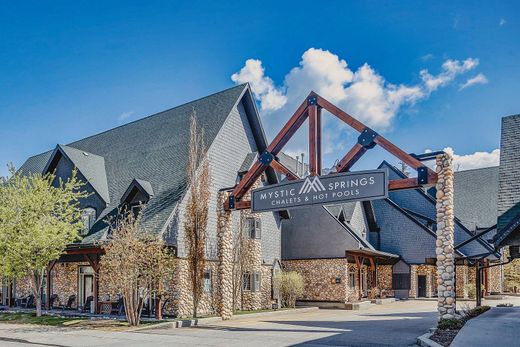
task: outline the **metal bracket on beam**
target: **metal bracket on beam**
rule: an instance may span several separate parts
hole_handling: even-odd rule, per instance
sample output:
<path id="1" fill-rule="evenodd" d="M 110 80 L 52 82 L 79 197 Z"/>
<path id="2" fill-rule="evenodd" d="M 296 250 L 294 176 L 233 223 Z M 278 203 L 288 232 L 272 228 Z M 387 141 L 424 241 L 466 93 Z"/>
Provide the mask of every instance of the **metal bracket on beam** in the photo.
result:
<path id="1" fill-rule="evenodd" d="M 428 184 L 428 168 L 424 166 L 417 168 L 418 177 L 417 175 L 418 183 L 421 184 Z"/>
<path id="2" fill-rule="evenodd" d="M 232 195 L 231 194 L 228 198 L 228 208 L 231 209 L 235 209 L 235 197 Z"/>
<path id="3" fill-rule="evenodd" d="M 314 96 L 309 96 L 307 99 L 307 104 L 308 106 L 317 105 L 317 96 L 313 95 Z"/>
<path id="4" fill-rule="evenodd" d="M 267 151 L 265 151 L 259 156 L 258 160 L 264 165 L 270 165 L 270 164 L 274 159 L 274 155 L 271 153 Z"/>
<path id="5" fill-rule="evenodd" d="M 363 130 L 363 132 L 359 135 L 358 139 L 358 143 L 364 147 L 364 148 L 369 149 L 373 148 L 376 144 L 374 140 L 377 137 L 378 133 L 371 129 L 367 127 Z"/>

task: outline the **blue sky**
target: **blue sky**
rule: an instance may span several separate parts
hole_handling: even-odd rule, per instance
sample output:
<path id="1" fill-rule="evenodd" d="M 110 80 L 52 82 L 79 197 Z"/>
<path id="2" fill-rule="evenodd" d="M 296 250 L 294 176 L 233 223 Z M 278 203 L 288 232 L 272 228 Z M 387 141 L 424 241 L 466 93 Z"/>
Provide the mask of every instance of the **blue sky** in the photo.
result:
<path id="1" fill-rule="evenodd" d="M 253 83 L 269 138 L 273 137 L 302 97 L 313 89 L 378 130 L 409 153 L 453 147 L 462 169 L 495 164 L 498 157 L 500 117 L 520 112 L 518 90 L 520 78 L 520 5 L 516 2 L 387 2 L 365 2 L 329 1 L 320 6 L 317 2 L 245 1 L 224 3 L 215 1 L 159 2 L 26 1 L 3 3 L 0 17 L 0 175 L 7 173 L 4 164 L 10 162 L 20 167 L 26 157 L 142 117 L 245 81 Z M 352 145 L 354 135 L 330 117 L 326 117 L 325 166 L 330 165 Z M 287 148 L 292 154 L 305 150 L 303 129 Z M 374 154 L 359 166 L 375 166 L 382 153 Z"/>

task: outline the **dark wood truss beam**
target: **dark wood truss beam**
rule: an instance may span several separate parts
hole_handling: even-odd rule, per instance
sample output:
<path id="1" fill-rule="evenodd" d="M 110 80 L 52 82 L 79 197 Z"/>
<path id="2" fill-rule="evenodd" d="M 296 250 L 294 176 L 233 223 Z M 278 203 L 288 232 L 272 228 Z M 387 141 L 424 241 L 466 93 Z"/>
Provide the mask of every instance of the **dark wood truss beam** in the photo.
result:
<path id="1" fill-rule="evenodd" d="M 336 170 L 339 174 L 339 172 L 344 172 L 349 171 L 352 166 L 358 161 L 367 150 L 367 148 L 358 143 L 357 142 L 341 160 L 336 166 Z"/>
<path id="2" fill-rule="evenodd" d="M 318 111 L 318 106 L 314 104 L 308 107 L 309 133 L 309 170 L 311 176 L 316 176 L 322 174 L 318 170 L 318 151 L 317 144 L 319 128 Z"/>
<path id="3" fill-rule="evenodd" d="M 266 150 L 267 153 L 275 157 L 303 123 L 307 117 L 307 100 L 305 100 L 299 107 L 283 128 L 280 131 L 274 139 L 269 145 Z M 270 163 L 263 163 L 260 161 L 256 161 L 249 170 L 233 191 L 231 195 L 235 197 L 238 201 L 243 196 L 261 174 L 267 167 Z"/>
<path id="4" fill-rule="evenodd" d="M 76 255 L 95 254 L 104 254 L 104 250 L 101 248 L 72 248 L 74 249 L 69 249 L 65 250 L 65 254 Z"/>
<path id="5" fill-rule="evenodd" d="M 295 180 L 299 179 L 298 175 L 294 173 L 288 168 L 281 163 L 276 159 L 269 163 L 271 167 L 277 172 L 286 176 L 288 180 Z"/>
<path id="6" fill-rule="evenodd" d="M 389 181 L 389 191 L 416 188 L 436 184 L 438 175 L 432 170 L 424 166 L 420 160 L 405 152 L 388 140 L 325 99 L 315 93 L 311 92 L 304 102 L 302 102 L 293 115 L 268 146 L 244 177 L 231 192 L 230 199 L 226 204 L 226 208 L 232 208 L 237 209 L 250 208 L 250 201 L 241 201 L 241 199 L 265 170 L 269 167 L 284 174 L 290 179 L 299 178 L 275 159 L 277 155 L 289 140 L 296 132 L 307 118 L 309 118 L 309 161 L 310 175 L 321 175 L 321 110 L 325 109 L 360 133 L 358 141 L 336 166 L 337 172 L 344 172 L 349 170 L 362 156 L 368 150 L 378 145 L 414 169 L 418 171 L 418 178 L 409 178 Z"/>

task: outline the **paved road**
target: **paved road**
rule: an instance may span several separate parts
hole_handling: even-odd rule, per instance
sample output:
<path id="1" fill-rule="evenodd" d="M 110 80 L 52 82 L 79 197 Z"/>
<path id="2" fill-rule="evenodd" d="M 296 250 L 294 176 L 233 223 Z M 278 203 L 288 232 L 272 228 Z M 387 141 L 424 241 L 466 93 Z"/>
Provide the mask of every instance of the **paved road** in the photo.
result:
<path id="1" fill-rule="evenodd" d="M 5 324 L 0 324 L 0 346 L 18 347 L 23 346 L 68 346 L 122 346 L 126 347 L 141 346 L 236 346 L 256 347 L 301 345 L 308 346 L 334 345 L 339 346 L 409 346 L 414 344 L 417 337 L 436 324 L 436 301 L 408 301 L 373 307 L 365 311 L 321 310 L 302 313 L 294 313 L 258 318 L 247 318 L 219 323 L 211 326 L 194 328 L 172 329 L 160 329 L 137 332 L 107 332 L 96 330 L 84 330 L 65 328 L 39 327 Z"/>
<path id="2" fill-rule="evenodd" d="M 483 347 L 500 345 L 501 346 L 520 346 L 520 332 L 519 328 L 520 320 L 520 307 L 515 307 L 507 308 L 493 308 L 487 312 L 467 322 L 453 341 L 451 347 L 464 347 L 468 346 L 477 347 Z"/>

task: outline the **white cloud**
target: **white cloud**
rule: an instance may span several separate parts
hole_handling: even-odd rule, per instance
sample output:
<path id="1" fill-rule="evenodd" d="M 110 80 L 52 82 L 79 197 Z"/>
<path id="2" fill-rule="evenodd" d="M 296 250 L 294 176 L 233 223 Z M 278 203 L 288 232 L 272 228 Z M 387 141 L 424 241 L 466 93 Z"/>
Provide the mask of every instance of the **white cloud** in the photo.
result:
<path id="1" fill-rule="evenodd" d="M 249 82 L 252 90 L 255 96 L 260 102 L 261 109 L 267 111 L 276 110 L 283 106 L 286 102 L 286 96 L 283 95 L 282 91 L 275 88 L 274 84 L 271 78 L 265 76 L 261 60 L 252 59 L 248 59 L 244 67 L 239 72 L 232 75 L 231 78 L 235 83 L 239 84 Z"/>
<path id="2" fill-rule="evenodd" d="M 231 79 L 236 83 L 242 83 L 249 82 L 262 110 L 268 113 L 277 115 L 282 112 L 290 112 L 313 90 L 353 115 L 366 124 L 377 129 L 388 129 L 397 113 L 403 106 L 412 105 L 418 101 L 427 97 L 432 92 L 454 80 L 457 76 L 475 68 L 479 63 L 478 59 L 470 58 L 462 61 L 456 60 L 446 60 L 442 65 L 442 71 L 437 75 L 432 75 L 426 69 L 420 72 L 422 83 L 414 85 L 394 84 L 389 82 L 367 63 L 355 70 L 351 70 L 345 60 L 327 50 L 310 48 L 303 54 L 298 66 L 291 69 L 285 77 L 282 87 L 276 87 L 272 79 L 265 75 L 265 71 L 260 60 L 248 59 L 243 67 L 239 72 L 232 75 Z"/>
<path id="3" fill-rule="evenodd" d="M 488 79 L 487 78 L 483 73 L 480 73 L 475 76 L 471 78 L 470 78 L 464 83 L 460 85 L 459 90 L 462 90 L 469 87 L 479 84 L 486 84 L 488 83 Z"/>
<path id="4" fill-rule="evenodd" d="M 508 22 L 503 18 L 501 18 L 499 22 L 499 26 L 502 26 L 506 24 Z"/>
<path id="5" fill-rule="evenodd" d="M 459 155 L 454 152 L 453 148 L 449 147 L 444 148 L 444 152 L 451 154 L 453 157 L 453 165 L 455 170 L 458 171 L 467 170 L 486 167 L 497 166 L 499 165 L 500 153 L 500 149 L 496 149 L 489 152 L 476 152 L 469 154 L 463 155 Z M 431 150 L 426 150 L 425 153 L 431 152 Z"/>
<path id="6" fill-rule="evenodd" d="M 240 71 L 230 77 L 236 84 L 250 82 L 253 92 L 261 107 L 264 125 L 269 135 L 274 136 L 311 90 L 319 94 L 367 125 L 379 131 L 391 129 L 394 119 L 400 111 L 429 97 L 432 92 L 451 83 L 459 76 L 475 68 L 478 64 L 478 59 L 470 58 L 463 60 L 445 60 L 438 75 L 432 75 L 426 69 L 420 72 L 421 79 L 414 84 L 391 83 L 371 66 L 367 62 L 356 69 L 349 66 L 346 60 L 327 50 L 311 48 L 304 52 L 298 65 L 289 70 L 281 84 L 277 85 L 270 77 L 265 75 L 265 70 L 260 60 L 248 59 Z M 322 125 L 324 129 L 323 146 L 324 154 L 330 153 L 331 158 L 348 149 L 343 147 L 352 134 L 346 130 L 348 126 L 332 117 L 324 117 Z M 294 135 L 285 150 L 292 150 L 307 148 L 307 133 L 303 130 Z"/>
<path id="7" fill-rule="evenodd" d="M 118 116 L 118 120 L 120 121 L 123 121 L 127 119 L 135 113 L 135 111 L 127 111 L 122 113 Z"/>
<path id="8" fill-rule="evenodd" d="M 423 62 L 428 61 L 433 59 L 436 57 L 431 53 L 427 53 L 429 54 L 426 54 L 420 57 L 420 60 L 425 61 Z"/>
<path id="9" fill-rule="evenodd" d="M 471 70 L 477 67 L 479 63 L 479 59 L 469 58 L 463 61 L 453 60 L 450 59 L 445 61 L 442 65 L 442 72 L 437 75 L 431 75 L 428 70 L 424 69 L 420 71 L 421 78 L 424 84 L 425 89 L 429 92 L 432 92 L 438 89 L 438 88 L 446 85 L 452 81 L 459 75 Z"/>

